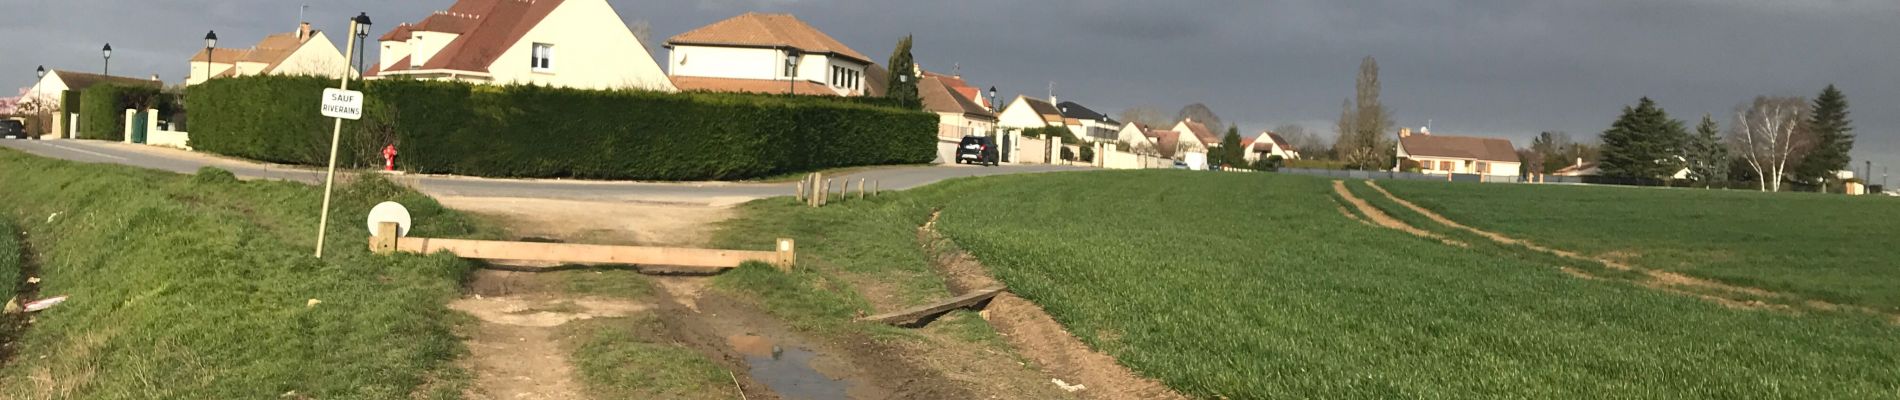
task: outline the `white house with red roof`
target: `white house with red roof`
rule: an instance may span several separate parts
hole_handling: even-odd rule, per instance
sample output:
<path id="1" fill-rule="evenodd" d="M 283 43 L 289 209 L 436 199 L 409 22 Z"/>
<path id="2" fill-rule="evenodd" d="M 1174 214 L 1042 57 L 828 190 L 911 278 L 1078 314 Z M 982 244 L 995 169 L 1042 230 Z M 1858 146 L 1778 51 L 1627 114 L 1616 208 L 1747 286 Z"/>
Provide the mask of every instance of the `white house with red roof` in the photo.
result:
<path id="1" fill-rule="evenodd" d="M 1270 157 L 1277 156 L 1284 160 L 1292 160 L 1301 158 L 1299 152 L 1286 140 L 1275 132 L 1265 131 L 1254 137 L 1244 138 L 1241 144 L 1246 150 L 1243 155 L 1247 161 L 1251 162 Z"/>
<path id="2" fill-rule="evenodd" d="M 380 38 L 381 60 L 370 75 L 380 78 L 406 78 L 461 81 L 488 84 L 526 84 L 585 89 L 627 89 L 665 91 L 677 90 L 647 50 L 606 0 L 459 0 L 448 9 L 434 13 L 417 23 L 403 23 Z"/>
<path id="3" fill-rule="evenodd" d="M 674 83 L 684 91 L 736 92 L 814 95 L 869 96 L 877 84 L 872 82 L 873 61 L 867 56 L 849 47 L 790 14 L 748 13 L 698 28 L 670 38 L 664 46 L 670 50 L 667 70 Z"/>
<path id="4" fill-rule="evenodd" d="M 1185 152 L 1206 153 L 1211 149 L 1216 148 L 1220 146 L 1221 137 L 1215 133 L 1204 124 L 1191 118 L 1187 118 L 1177 124 L 1171 131 L 1179 133 L 1173 154 L 1178 156 Z"/>
<path id="5" fill-rule="evenodd" d="M 186 81 L 187 85 L 195 85 L 214 78 L 260 75 L 294 75 L 339 78 L 347 72 L 353 75 L 356 71 L 348 66 L 348 61 L 343 53 L 322 31 L 313 29 L 309 23 L 302 23 L 296 31 L 269 35 L 250 48 L 214 48 L 201 50 L 189 60 L 190 71 Z"/>
<path id="6" fill-rule="evenodd" d="M 1514 177 L 1520 175 L 1521 160 L 1511 142 L 1505 139 L 1461 136 L 1433 135 L 1425 128 L 1415 133 L 1408 128 L 1401 130 L 1396 154 L 1399 158 L 1413 161 L 1419 164 L 1424 174 L 1473 174 L 1506 177 Z"/>

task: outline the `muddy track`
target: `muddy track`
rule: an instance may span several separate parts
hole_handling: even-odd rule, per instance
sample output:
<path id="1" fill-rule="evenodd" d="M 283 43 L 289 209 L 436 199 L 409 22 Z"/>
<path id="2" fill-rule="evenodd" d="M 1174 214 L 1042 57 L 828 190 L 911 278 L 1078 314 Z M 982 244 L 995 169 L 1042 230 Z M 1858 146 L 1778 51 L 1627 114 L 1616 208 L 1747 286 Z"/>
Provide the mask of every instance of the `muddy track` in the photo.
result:
<path id="1" fill-rule="evenodd" d="M 1075 394 L 1088 399 L 1187 399 L 1159 382 L 1142 376 L 1120 364 L 1113 357 L 1093 349 L 1065 329 L 1039 306 L 1007 291 L 989 302 L 983 313 L 995 329 L 1016 350 L 1039 365 L 1042 370 L 1067 384 L 1083 386 Z M 936 230 L 936 223 L 941 214 L 939 210 L 932 212 L 927 222 L 918 229 L 917 240 L 939 272 L 945 276 L 953 291 L 958 293 L 1001 284 L 983 265 Z"/>
<path id="2" fill-rule="evenodd" d="M 1440 224 L 1486 238 L 1500 244 L 1523 247 L 1535 251 L 1573 260 L 1600 264 L 1611 270 L 1635 272 L 1646 277 L 1636 282 L 1648 287 L 1673 293 L 1692 296 L 1733 308 L 1793 311 L 1798 308 L 1827 311 L 1850 310 L 1886 317 L 1896 323 L 1900 323 L 1900 314 L 1889 313 L 1866 307 L 1836 304 L 1819 300 L 1805 299 L 1795 295 L 1759 288 L 1722 283 L 1688 276 L 1679 273 L 1643 268 L 1608 258 L 1587 256 L 1576 252 L 1548 247 L 1525 240 L 1465 225 L 1393 194 L 1373 181 L 1366 181 L 1369 186 L 1394 202 Z M 1583 271 L 1565 268 L 1564 272 L 1574 276 L 1597 279 L 1603 278 Z M 1796 305 L 1772 304 L 1751 298 L 1781 299 Z"/>
<path id="3" fill-rule="evenodd" d="M 19 275 L 14 277 L 0 277 L 0 279 L 12 279 L 16 284 L 16 295 L 12 298 L 18 307 L 24 307 L 27 302 L 38 299 L 39 285 L 29 279 L 40 276 L 40 267 L 37 254 L 25 232 L 6 232 L 16 236 L 19 247 Z M 7 366 L 17 352 L 17 345 L 32 321 L 30 314 L 23 312 L 19 314 L 0 314 L 0 367 Z"/>
<path id="4" fill-rule="evenodd" d="M 1335 192 L 1343 200 L 1366 216 L 1364 220 L 1348 212 L 1347 216 L 1365 223 L 1396 230 L 1421 237 L 1439 241 L 1446 244 L 1461 247 L 1470 247 L 1465 243 L 1447 238 L 1437 234 L 1414 227 L 1389 215 L 1354 195 L 1346 186 L 1343 181 L 1335 180 L 1333 184 Z M 1341 212 L 1347 212 L 1342 207 Z"/>

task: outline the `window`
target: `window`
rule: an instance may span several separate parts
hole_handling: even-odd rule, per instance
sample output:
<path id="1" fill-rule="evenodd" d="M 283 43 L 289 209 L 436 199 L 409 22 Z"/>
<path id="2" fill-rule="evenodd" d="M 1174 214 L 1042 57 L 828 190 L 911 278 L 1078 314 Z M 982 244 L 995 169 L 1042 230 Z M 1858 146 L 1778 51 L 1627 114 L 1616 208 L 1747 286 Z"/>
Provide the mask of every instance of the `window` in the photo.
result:
<path id="1" fill-rule="evenodd" d="M 532 48 L 531 61 L 531 67 L 533 71 L 542 72 L 552 71 L 552 64 L 551 62 L 553 50 L 553 45 L 542 43 L 534 43 Z"/>
<path id="2" fill-rule="evenodd" d="M 1477 162 L 1477 172 L 1483 174 L 1488 174 L 1490 171 L 1490 166 L 1488 162 Z"/>
<path id="3" fill-rule="evenodd" d="M 1450 161 L 1439 161 L 1439 169 L 1447 172 L 1454 171 L 1454 164 Z"/>

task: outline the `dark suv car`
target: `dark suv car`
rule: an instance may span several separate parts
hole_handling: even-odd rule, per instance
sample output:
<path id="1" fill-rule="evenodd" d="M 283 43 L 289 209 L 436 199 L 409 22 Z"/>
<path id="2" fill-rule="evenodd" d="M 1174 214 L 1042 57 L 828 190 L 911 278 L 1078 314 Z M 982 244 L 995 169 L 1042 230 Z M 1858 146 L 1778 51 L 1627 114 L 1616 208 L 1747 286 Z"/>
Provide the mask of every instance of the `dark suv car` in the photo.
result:
<path id="1" fill-rule="evenodd" d="M 22 122 L 15 120 L 0 120 L 0 139 L 28 139 L 28 135 Z"/>
<path id="2" fill-rule="evenodd" d="M 957 149 L 956 162 L 960 164 L 967 163 L 992 166 L 999 165 L 1000 157 L 997 145 L 993 137 L 973 136 L 966 136 L 961 141 Z"/>

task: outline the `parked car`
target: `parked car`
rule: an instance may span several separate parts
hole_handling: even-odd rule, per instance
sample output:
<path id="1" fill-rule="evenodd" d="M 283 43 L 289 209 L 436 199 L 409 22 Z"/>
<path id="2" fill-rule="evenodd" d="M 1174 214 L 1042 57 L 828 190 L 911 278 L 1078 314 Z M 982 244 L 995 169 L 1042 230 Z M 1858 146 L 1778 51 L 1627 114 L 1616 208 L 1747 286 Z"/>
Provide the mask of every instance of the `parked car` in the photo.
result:
<path id="1" fill-rule="evenodd" d="M 979 136 L 966 136 L 961 141 L 957 150 L 957 163 L 962 164 L 966 163 L 991 166 L 1000 165 L 1000 159 L 999 150 L 993 137 Z"/>
<path id="2" fill-rule="evenodd" d="M 0 120 L 0 138 L 9 139 L 28 139 L 25 127 L 21 121 L 13 120 Z"/>

